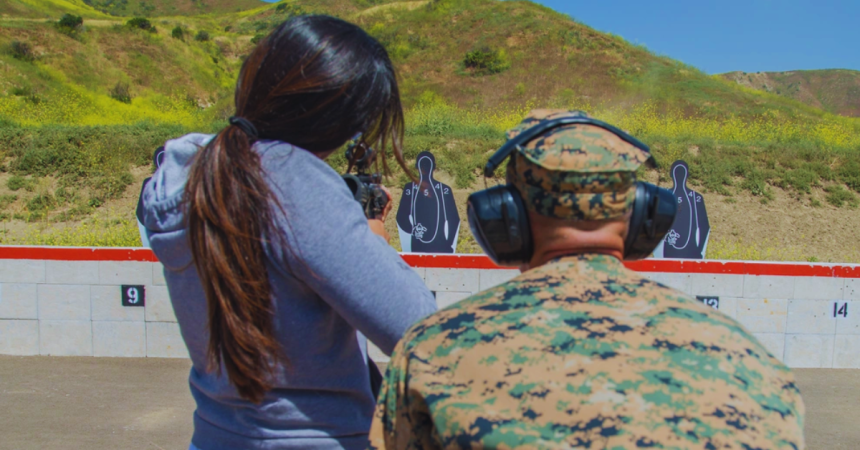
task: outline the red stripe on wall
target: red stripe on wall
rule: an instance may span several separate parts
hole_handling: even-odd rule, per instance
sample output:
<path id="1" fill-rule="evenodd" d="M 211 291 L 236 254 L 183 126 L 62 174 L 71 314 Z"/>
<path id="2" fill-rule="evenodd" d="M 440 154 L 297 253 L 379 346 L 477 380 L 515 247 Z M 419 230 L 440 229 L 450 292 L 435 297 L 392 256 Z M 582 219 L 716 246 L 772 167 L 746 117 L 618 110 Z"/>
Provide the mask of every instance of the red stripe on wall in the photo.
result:
<path id="1" fill-rule="evenodd" d="M 642 272 L 687 273 L 753 275 L 860 278 L 860 266 L 853 265 L 727 261 L 666 260 L 646 260 L 624 263 L 629 269 Z M 0 246 L 0 259 L 11 259 L 77 261 L 125 261 L 158 262 L 152 250 L 141 248 L 105 248 Z M 490 269 L 511 269 L 497 266 L 485 255 L 443 255 L 406 253 L 401 255 L 409 265 L 419 268 Z"/>
<path id="2" fill-rule="evenodd" d="M 850 278 L 860 278 L 860 266 L 850 265 L 796 263 L 761 262 L 726 261 L 666 260 L 645 260 L 625 263 L 628 268 L 635 271 L 644 272 L 691 273 L 787 276 L 831 277 Z"/>
<path id="3" fill-rule="evenodd" d="M 448 268 L 471 269 L 511 269 L 497 266 L 486 255 L 448 255 L 404 253 L 400 255 L 410 266 L 420 268 Z"/>
<path id="4" fill-rule="evenodd" d="M 54 260 L 65 261 L 124 261 L 157 262 L 158 260 L 150 249 L 142 248 L 101 248 L 79 247 L 36 247 L 14 246 L 0 246 L 0 259 Z"/>

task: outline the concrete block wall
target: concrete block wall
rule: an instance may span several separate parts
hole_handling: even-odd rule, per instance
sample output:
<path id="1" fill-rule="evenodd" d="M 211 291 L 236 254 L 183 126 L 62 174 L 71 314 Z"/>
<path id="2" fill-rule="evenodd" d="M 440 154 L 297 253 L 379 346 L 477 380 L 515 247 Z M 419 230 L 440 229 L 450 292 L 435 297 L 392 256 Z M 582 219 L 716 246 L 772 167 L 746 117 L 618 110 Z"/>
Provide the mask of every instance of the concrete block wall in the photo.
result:
<path id="1" fill-rule="evenodd" d="M 756 337 L 772 354 L 793 368 L 860 368 L 860 298 L 860 290 L 855 291 L 855 285 L 860 289 L 860 279 L 833 277 L 752 275 L 746 274 L 646 273 L 645 276 L 693 296 L 719 296 L 719 311 L 734 318 Z M 845 306 L 845 315 L 837 314 Z"/>
<path id="2" fill-rule="evenodd" d="M 164 280 L 161 264 L 142 261 L 73 261 L 0 259 L 0 354 L 23 355 L 186 358 L 187 353 L 179 331 Z M 121 285 L 144 285 L 145 307 L 124 307 L 121 303 Z"/>
<path id="3" fill-rule="evenodd" d="M 187 354 L 171 305 L 161 266 L 148 251 L 127 249 L 61 249 L 0 247 L 0 354 L 29 355 L 185 358 Z M 771 352 L 793 368 L 860 368 L 860 266 L 726 262 L 646 261 L 627 265 L 650 279 L 668 285 L 692 296 L 719 297 L 719 310 L 739 321 Z M 405 254 L 404 258 L 435 294 L 440 309 L 515 277 L 519 271 L 495 268 L 484 256 L 434 256 Z M 121 303 L 121 285 L 145 285 L 145 307 L 124 307 Z M 374 359 L 385 361 L 385 356 L 371 345 L 370 352 Z"/>

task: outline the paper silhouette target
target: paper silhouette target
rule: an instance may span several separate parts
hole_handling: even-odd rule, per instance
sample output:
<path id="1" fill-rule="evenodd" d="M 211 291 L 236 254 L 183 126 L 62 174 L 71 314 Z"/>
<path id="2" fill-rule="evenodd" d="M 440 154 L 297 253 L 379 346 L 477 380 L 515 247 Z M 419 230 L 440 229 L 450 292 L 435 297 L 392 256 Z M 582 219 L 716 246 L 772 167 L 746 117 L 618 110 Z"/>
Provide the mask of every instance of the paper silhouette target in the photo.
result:
<path id="1" fill-rule="evenodd" d="M 678 208 L 677 215 L 670 230 L 662 242 L 655 251 L 654 256 L 658 258 L 704 259 L 710 232 L 710 227 L 703 196 L 699 193 L 687 187 L 687 183 L 689 175 L 689 167 L 686 162 L 680 160 L 673 163 L 670 170 L 670 174 L 674 182 L 673 193 L 678 202 Z"/>
<path id="2" fill-rule="evenodd" d="M 436 161 L 432 153 L 425 151 L 418 155 L 415 166 L 419 173 L 418 183 L 410 182 L 405 185 L 396 218 L 403 252 L 424 253 L 455 253 L 461 221 L 456 207 L 452 188 L 434 179 L 433 175 L 436 168 Z"/>

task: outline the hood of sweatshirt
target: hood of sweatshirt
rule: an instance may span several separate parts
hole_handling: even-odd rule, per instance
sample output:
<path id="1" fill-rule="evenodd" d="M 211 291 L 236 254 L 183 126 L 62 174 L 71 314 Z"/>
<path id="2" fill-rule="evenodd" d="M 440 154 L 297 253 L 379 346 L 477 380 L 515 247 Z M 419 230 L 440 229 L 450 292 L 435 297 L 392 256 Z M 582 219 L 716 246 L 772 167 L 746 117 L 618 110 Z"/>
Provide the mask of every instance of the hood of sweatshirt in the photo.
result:
<path id="1" fill-rule="evenodd" d="M 184 214 L 182 207 L 183 195 L 191 163 L 195 154 L 203 148 L 215 136 L 206 134 L 190 134 L 166 142 L 164 156 L 161 164 L 141 194 L 143 207 L 143 224 L 147 231 L 151 247 L 159 256 L 159 260 L 167 267 L 178 269 L 191 264 L 191 256 L 187 243 Z"/>

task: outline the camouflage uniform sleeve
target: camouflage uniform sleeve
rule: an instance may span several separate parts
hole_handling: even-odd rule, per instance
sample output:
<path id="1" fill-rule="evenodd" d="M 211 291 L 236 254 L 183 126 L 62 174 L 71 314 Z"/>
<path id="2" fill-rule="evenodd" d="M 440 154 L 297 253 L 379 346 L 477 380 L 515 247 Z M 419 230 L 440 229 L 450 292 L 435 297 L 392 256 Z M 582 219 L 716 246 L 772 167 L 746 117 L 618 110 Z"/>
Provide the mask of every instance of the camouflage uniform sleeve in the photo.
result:
<path id="1" fill-rule="evenodd" d="M 410 332 L 398 343 L 393 352 L 381 388 L 374 417 L 369 434 L 369 450 L 392 450 L 421 449 L 426 450 L 438 448 L 434 435 L 431 417 L 426 405 L 419 393 L 411 392 L 408 385 L 409 373 L 409 362 L 412 356 L 409 348 Z"/>

